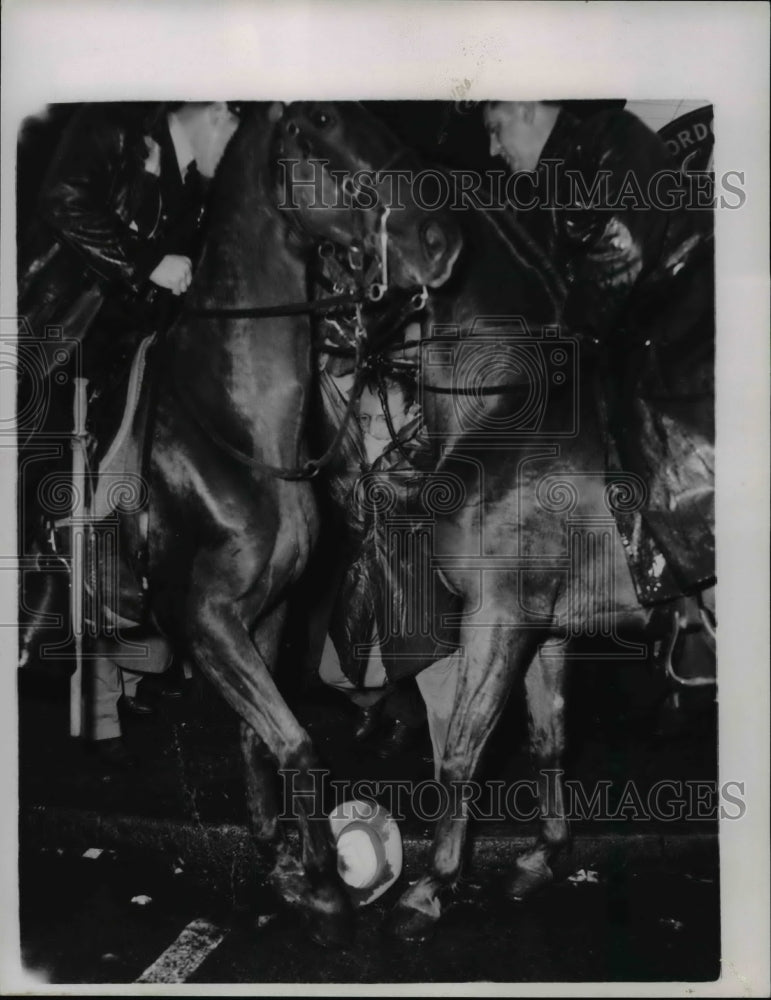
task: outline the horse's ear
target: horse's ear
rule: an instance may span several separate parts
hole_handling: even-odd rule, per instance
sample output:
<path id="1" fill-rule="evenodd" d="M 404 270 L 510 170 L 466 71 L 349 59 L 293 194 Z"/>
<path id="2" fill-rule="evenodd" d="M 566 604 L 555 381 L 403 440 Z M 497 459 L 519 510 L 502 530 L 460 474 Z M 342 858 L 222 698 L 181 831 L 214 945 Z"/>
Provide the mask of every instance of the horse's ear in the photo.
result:
<path id="1" fill-rule="evenodd" d="M 277 101 L 271 104 L 268 111 L 268 119 L 271 124 L 274 124 L 280 120 L 285 110 L 285 106 L 283 102 Z"/>

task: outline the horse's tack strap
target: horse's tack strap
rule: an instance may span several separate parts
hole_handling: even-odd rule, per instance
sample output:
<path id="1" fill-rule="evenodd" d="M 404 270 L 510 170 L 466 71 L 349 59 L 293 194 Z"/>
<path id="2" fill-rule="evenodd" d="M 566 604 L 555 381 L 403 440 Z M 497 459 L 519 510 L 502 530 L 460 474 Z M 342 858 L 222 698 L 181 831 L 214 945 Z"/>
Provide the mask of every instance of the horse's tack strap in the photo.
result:
<path id="1" fill-rule="evenodd" d="M 172 377 L 172 387 L 175 394 L 196 423 L 217 447 L 242 465 L 287 481 L 299 481 L 313 478 L 334 459 L 342 442 L 348 422 L 354 411 L 363 390 L 368 369 L 364 362 L 364 339 L 357 339 L 355 355 L 355 379 L 341 426 L 330 445 L 320 458 L 308 460 L 304 466 L 290 468 L 271 465 L 247 454 L 226 441 L 199 410 L 190 403 L 176 379 Z M 333 296 L 308 303 L 293 303 L 282 306 L 249 309 L 245 308 L 195 309 L 187 310 L 189 314 L 209 318 L 267 318 L 271 316 L 311 313 L 326 313 L 345 306 L 357 305 L 366 298 L 366 293 L 357 293 Z M 425 305 L 425 288 L 420 295 L 411 294 L 409 312 L 413 312 Z"/>
<path id="2" fill-rule="evenodd" d="M 453 395 L 482 396 L 512 394 L 530 390 L 530 383 L 506 383 L 487 386 L 478 386 L 466 387 L 459 385 L 442 386 L 438 385 L 432 385 L 424 381 L 421 385 L 421 390 L 430 393 L 444 395 Z M 381 354 L 373 357 L 369 366 L 377 370 L 378 366 L 393 370 L 406 369 L 416 369 L 416 364 L 410 361 L 401 362 L 388 359 Z M 398 348 L 403 351 L 416 347 L 422 347 L 426 345 L 436 345 L 436 341 L 431 338 L 421 338 L 404 341 Z"/>
<path id="3" fill-rule="evenodd" d="M 308 460 L 305 465 L 292 468 L 271 465 L 249 455 L 227 442 L 202 414 L 187 398 L 175 378 L 171 380 L 173 390 L 185 409 L 195 422 L 217 447 L 241 464 L 253 469 L 287 481 L 300 481 L 312 479 L 335 457 L 342 442 L 349 420 L 353 413 L 364 387 L 366 370 L 362 364 L 362 349 L 359 344 L 356 361 L 356 376 L 341 424 L 331 444 L 320 458 Z"/>
<path id="4" fill-rule="evenodd" d="M 436 394 L 453 395 L 479 396 L 500 395 L 509 393 L 514 394 L 531 390 L 531 383 L 508 383 L 490 386 L 471 387 L 455 386 L 434 386 L 424 382 L 421 387 L 422 391 Z"/>
<path id="5" fill-rule="evenodd" d="M 250 319 L 274 318 L 293 315 L 322 314 L 353 305 L 361 304 L 366 298 L 365 293 L 355 292 L 325 298 L 311 302 L 296 302 L 264 307 L 237 307 L 187 308 L 183 311 L 188 315 L 213 319 Z"/>

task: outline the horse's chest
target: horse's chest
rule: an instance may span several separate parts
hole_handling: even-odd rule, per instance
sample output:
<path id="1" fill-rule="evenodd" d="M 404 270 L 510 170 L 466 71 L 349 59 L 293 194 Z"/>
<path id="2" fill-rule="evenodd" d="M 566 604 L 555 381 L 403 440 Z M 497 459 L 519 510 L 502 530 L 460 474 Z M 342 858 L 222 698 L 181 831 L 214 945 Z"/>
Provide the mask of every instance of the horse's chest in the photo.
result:
<path id="1" fill-rule="evenodd" d="M 293 580 L 301 574 L 306 565 L 312 549 L 318 536 L 319 526 L 319 516 L 310 486 L 304 483 L 285 483 L 281 482 L 277 494 L 278 523 L 274 551 L 274 560 L 284 564 Z"/>

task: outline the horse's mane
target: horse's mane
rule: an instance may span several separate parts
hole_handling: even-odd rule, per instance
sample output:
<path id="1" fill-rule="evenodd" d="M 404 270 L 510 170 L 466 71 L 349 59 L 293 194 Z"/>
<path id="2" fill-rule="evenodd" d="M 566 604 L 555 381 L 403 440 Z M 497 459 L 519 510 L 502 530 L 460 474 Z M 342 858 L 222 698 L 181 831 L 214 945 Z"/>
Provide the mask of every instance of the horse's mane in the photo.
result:
<path id="1" fill-rule="evenodd" d="M 275 245 L 272 241 L 278 238 L 287 220 L 279 209 L 273 188 L 273 167 L 270 152 L 275 129 L 269 117 L 270 103 L 245 105 L 241 122 L 227 146 L 208 191 L 207 226 L 194 282 L 189 295 L 190 301 L 197 304 L 214 301 L 234 294 L 234 289 L 239 288 L 243 296 L 255 291 L 253 283 L 260 266 L 269 260 L 265 256 L 265 246 L 284 245 L 283 239 Z"/>
<path id="2" fill-rule="evenodd" d="M 564 301 L 566 290 L 565 286 L 555 267 L 548 259 L 545 252 L 518 221 L 514 213 L 506 209 L 494 209 L 471 206 L 467 210 L 477 212 L 493 230 L 497 236 L 524 267 L 541 273 L 553 299 L 560 304 Z"/>
<path id="3" fill-rule="evenodd" d="M 371 164 L 374 169 L 382 171 L 393 167 L 396 162 L 403 166 L 406 160 L 409 165 L 420 168 L 428 165 L 418 153 L 411 147 L 405 144 L 401 139 L 381 117 L 361 102 L 350 102 L 356 113 L 366 120 L 370 133 L 374 129 L 377 134 L 377 138 L 381 145 L 381 152 L 384 156 L 383 162 Z M 395 148 L 399 151 L 396 155 L 386 155 Z"/>
<path id="4" fill-rule="evenodd" d="M 270 176 L 270 146 L 273 133 L 273 126 L 268 117 L 269 103 L 251 103 L 245 107 L 241 123 L 227 147 L 212 182 L 210 228 L 223 218 L 232 218 L 234 211 L 239 211 L 243 207 L 245 199 L 258 198 L 262 204 L 269 204 L 269 200 L 264 197 Z M 251 180 L 251 186 L 244 185 L 247 180 Z"/>

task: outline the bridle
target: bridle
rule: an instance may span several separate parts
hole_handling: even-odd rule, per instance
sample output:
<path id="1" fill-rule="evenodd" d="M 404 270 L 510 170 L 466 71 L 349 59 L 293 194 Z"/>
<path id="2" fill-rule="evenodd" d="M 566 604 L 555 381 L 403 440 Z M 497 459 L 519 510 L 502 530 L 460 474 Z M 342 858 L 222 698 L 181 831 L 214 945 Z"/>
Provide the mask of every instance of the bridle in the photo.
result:
<path id="1" fill-rule="evenodd" d="M 190 307 L 183 309 L 184 314 L 197 318 L 230 320 L 247 319 L 263 319 L 304 315 L 329 317 L 338 313 L 355 309 L 354 332 L 345 353 L 354 354 L 354 380 L 341 423 L 330 445 L 320 457 L 308 460 L 302 466 L 286 467 L 272 465 L 250 455 L 226 441 L 212 425 L 201 411 L 192 404 L 176 380 L 171 380 L 176 395 L 194 421 L 219 449 L 241 464 L 279 479 L 293 481 L 312 479 L 335 458 L 345 437 L 348 424 L 357 406 L 370 371 L 367 356 L 368 332 L 362 317 L 362 306 L 367 303 L 375 304 L 384 300 L 389 290 L 388 255 L 388 220 L 391 206 L 384 206 L 379 214 L 375 231 L 376 254 L 365 271 L 364 237 L 348 244 L 346 265 L 331 288 L 333 293 L 311 301 L 293 301 L 270 306 Z M 426 285 L 405 290 L 406 298 L 392 318 L 393 323 L 404 323 L 407 318 L 425 307 L 428 297 Z M 319 259 L 337 260 L 336 248 L 329 240 L 318 242 L 316 248 Z M 354 217 L 363 222 L 363 210 L 359 209 Z M 321 344 L 322 350 L 332 346 Z"/>

